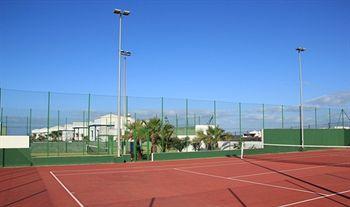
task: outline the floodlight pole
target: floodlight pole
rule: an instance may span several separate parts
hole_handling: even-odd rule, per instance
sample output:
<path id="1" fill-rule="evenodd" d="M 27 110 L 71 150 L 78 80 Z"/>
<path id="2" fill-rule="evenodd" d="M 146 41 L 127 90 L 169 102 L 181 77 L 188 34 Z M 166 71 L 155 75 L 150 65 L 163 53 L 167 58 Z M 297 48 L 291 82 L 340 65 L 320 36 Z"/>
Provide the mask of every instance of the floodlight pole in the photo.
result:
<path id="1" fill-rule="evenodd" d="M 299 47 L 295 49 L 298 51 L 299 72 L 300 88 L 300 119 L 301 141 L 301 146 L 303 150 L 304 148 L 304 120 L 303 103 L 303 87 L 302 70 L 301 53 L 302 51 L 303 53 L 306 49 L 302 47 Z"/>
<path id="2" fill-rule="evenodd" d="M 117 156 L 120 157 L 121 153 L 120 154 L 121 143 L 120 145 L 121 133 L 121 61 L 122 41 L 122 16 L 124 15 L 126 16 L 130 14 L 130 12 L 125 10 L 126 11 L 123 11 L 119 9 L 115 9 L 113 13 L 119 15 L 119 32 L 118 45 L 119 43 L 118 52 L 118 75 L 117 100 Z"/>
<path id="3" fill-rule="evenodd" d="M 131 52 L 123 50 L 122 49 L 121 54 L 124 58 L 124 72 L 123 70 L 124 78 L 123 76 L 124 82 L 123 80 L 124 84 L 123 90 L 124 89 L 123 93 L 124 97 L 124 124 L 127 124 L 127 68 L 126 64 L 127 66 L 127 60 L 126 62 L 127 58 L 125 57 L 131 56 Z"/>

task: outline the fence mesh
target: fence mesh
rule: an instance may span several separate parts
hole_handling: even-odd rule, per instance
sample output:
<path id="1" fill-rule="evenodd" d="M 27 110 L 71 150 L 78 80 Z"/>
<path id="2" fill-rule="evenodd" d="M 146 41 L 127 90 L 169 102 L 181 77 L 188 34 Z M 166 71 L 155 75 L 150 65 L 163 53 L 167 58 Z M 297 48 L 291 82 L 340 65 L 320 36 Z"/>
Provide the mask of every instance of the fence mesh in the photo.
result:
<path id="1" fill-rule="evenodd" d="M 0 135 L 30 135 L 32 156 L 64 156 L 100 154 L 104 155 L 108 154 L 115 155 L 116 151 L 115 141 L 117 132 L 116 128 L 117 122 L 117 98 L 113 96 L 86 94 L 74 94 L 50 92 L 38 92 L 4 89 L 0 89 L 0 124 Z M 129 130 L 125 123 L 132 123 L 137 120 L 146 122 L 152 118 L 156 118 L 173 126 L 173 132 L 171 136 L 184 139 L 188 136 L 190 140 L 185 146 L 186 150 L 196 150 L 195 143 L 192 143 L 201 127 L 216 126 L 231 134 L 233 138 L 246 135 L 252 132 L 259 132 L 263 129 L 300 129 L 300 106 L 222 102 L 221 101 L 165 98 L 122 97 L 121 116 L 122 134 Z M 340 128 L 349 127 L 350 121 L 346 108 L 326 108 L 307 106 L 304 109 L 304 128 L 317 129 Z M 125 136 L 122 152 L 131 153 L 130 143 L 134 138 Z M 180 144 L 172 140 L 174 147 L 167 151 L 182 151 Z M 143 151 L 151 151 L 144 138 L 141 142 Z M 213 148 L 219 149 L 221 144 Z"/>

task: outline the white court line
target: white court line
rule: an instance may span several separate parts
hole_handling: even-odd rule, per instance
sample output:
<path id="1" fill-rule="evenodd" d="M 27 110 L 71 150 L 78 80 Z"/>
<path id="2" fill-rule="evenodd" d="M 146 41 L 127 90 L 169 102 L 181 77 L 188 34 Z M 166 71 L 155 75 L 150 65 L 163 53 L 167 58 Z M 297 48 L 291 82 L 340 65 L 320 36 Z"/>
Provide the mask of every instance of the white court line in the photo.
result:
<path id="1" fill-rule="evenodd" d="M 223 179 L 235 181 L 247 183 L 258 185 L 259 185 L 276 188 L 301 192 L 315 194 L 320 195 L 324 195 L 326 194 L 310 191 L 293 188 L 282 186 L 269 184 L 257 182 L 245 180 L 232 178 L 209 174 L 192 171 L 179 169 L 178 168 L 174 168 L 174 170 L 180 171 L 188 173 L 196 174 L 206 176 Z"/>
<path id="2" fill-rule="evenodd" d="M 272 172 L 257 173 L 253 174 L 244 175 L 238 176 L 234 176 L 230 178 L 236 178 L 249 177 L 263 175 L 270 174 L 274 174 L 286 172 L 290 172 L 294 171 L 305 170 L 318 168 L 331 167 L 336 167 L 336 165 L 350 164 L 348 163 L 350 162 L 346 162 L 342 163 L 336 164 L 332 166 L 323 165 L 317 166 L 306 167 L 300 168 L 296 168 L 284 170 L 276 170 Z"/>
<path id="3" fill-rule="evenodd" d="M 67 188 L 55 175 L 51 170 L 50 173 L 55 179 L 65 190 L 76 202 L 80 207 L 84 207 L 84 205 L 70 192 Z"/>
<path id="4" fill-rule="evenodd" d="M 324 199 L 325 198 L 334 196 L 344 194 L 350 192 L 350 190 L 346 190 L 346 191 L 337 192 L 337 193 L 328 194 L 313 198 L 309 199 L 303 200 L 296 202 L 291 203 L 282 205 L 278 207 L 286 207 L 295 205 L 308 202 L 320 199 Z"/>

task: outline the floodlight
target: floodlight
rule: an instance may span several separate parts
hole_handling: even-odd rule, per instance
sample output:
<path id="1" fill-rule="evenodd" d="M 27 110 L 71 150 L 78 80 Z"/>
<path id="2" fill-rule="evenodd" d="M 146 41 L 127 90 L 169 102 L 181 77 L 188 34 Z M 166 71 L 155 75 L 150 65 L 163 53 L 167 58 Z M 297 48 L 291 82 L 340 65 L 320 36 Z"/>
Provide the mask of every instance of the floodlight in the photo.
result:
<path id="1" fill-rule="evenodd" d="M 116 14 L 121 14 L 121 10 L 120 9 L 116 9 L 112 12 Z"/>
<path id="2" fill-rule="evenodd" d="M 306 49 L 307 48 L 299 47 L 295 49 L 299 52 L 299 53 L 305 51 Z"/>
<path id="3" fill-rule="evenodd" d="M 130 11 L 124 10 L 122 14 L 126 16 L 130 14 Z"/>

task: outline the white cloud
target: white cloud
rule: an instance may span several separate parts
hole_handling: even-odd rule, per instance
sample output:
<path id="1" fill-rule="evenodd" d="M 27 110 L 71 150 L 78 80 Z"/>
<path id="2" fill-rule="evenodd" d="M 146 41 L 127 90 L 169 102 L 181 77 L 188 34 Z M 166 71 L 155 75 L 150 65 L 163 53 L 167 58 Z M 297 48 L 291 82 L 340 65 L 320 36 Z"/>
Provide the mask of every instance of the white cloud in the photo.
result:
<path id="1" fill-rule="evenodd" d="M 306 101 L 306 104 L 310 105 L 323 106 L 345 106 L 350 105 L 350 91 L 346 91 L 348 92 L 339 92 L 331 94 L 324 95 L 310 100 Z"/>

